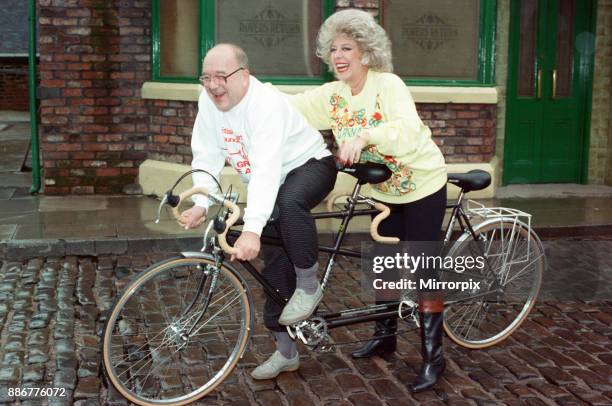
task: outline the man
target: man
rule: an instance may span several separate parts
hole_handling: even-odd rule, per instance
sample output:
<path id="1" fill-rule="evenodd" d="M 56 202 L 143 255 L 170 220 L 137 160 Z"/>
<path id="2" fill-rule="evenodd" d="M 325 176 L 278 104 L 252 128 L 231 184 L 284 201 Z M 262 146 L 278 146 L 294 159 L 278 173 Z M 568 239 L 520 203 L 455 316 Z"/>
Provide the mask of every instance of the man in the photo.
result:
<path id="1" fill-rule="evenodd" d="M 281 94 L 250 76 L 247 56 L 241 48 L 232 44 L 219 44 L 210 50 L 204 59 L 201 82 L 205 90 L 199 97 L 199 109 L 192 136 L 193 168 L 204 169 L 215 175 L 220 173 L 225 160 L 235 168 L 243 181 L 248 182 L 248 192 L 243 231 L 234 245 L 238 252 L 231 259 L 253 260 L 261 249 L 260 238 L 262 231 L 281 237 L 284 247 L 264 247 L 265 276 L 280 293 L 290 299 L 283 309 L 268 299 L 264 309 L 264 323 L 274 334 L 277 350 L 269 359 L 251 373 L 255 379 L 270 379 L 282 372 L 299 369 L 299 358 L 294 341 L 289 337 L 284 326 L 306 319 L 312 314 L 323 296 L 317 276 L 318 244 L 316 226 L 310 212 L 332 190 L 336 176 L 335 163 L 320 134 L 306 123 L 299 113 L 293 109 Z M 188 228 L 197 226 L 205 215 L 209 204 L 204 195 L 195 198 L 196 205 L 182 214 L 181 221 Z M 215 192 L 217 185 L 206 175 L 198 172 L 194 177 L 194 184 Z M 266 224 L 276 203 L 279 218 L 274 223 Z"/>

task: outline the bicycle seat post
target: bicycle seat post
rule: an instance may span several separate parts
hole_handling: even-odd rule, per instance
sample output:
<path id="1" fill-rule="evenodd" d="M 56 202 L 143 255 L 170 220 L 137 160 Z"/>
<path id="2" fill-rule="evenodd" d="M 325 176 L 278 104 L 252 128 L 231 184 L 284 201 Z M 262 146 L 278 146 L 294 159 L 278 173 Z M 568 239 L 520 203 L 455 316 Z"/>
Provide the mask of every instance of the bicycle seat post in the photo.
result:
<path id="1" fill-rule="evenodd" d="M 361 184 L 360 182 L 356 182 L 352 193 L 351 195 L 351 199 L 354 200 L 356 200 L 359 194 L 361 188 Z"/>
<path id="2" fill-rule="evenodd" d="M 461 205 L 466 192 L 465 193 L 465 189 L 461 188 L 461 189 L 456 202 L 456 205 Z"/>

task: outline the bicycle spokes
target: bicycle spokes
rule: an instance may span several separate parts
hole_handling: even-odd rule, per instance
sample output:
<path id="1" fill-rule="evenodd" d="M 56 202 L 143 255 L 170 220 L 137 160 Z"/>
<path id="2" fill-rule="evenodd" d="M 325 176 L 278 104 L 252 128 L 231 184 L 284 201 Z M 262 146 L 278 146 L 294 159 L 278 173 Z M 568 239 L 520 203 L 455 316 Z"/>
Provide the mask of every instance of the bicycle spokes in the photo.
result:
<path id="1" fill-rule="evenodd" d="M 485 265 L 480 272 L 481 285 L 478 290 L 457 290 L 445 291 L 445 329 L 451 338 L 462 345 L 473 348 L 482 348 L 497 343 L 511 334 L 527 316 L 534 303 L 540 288 L 544 263 L 544 253 L 539 242 L 533 238 L 530 230 L 521 223 L 511 220 L 505 221 L 494 221 L 478 226 L 475 230 L 478 240 L 465 239 L 451 248 L 448 255 L 459 256 L 469 256 L 480 255 L 485 258 Z M 442 277 L 448 281 L 459 281 L 467 277 L 463 273 L 443 272 Z"/>
<path id="2" fill-rule="evenodd" d="M 246 344 L 251 317 L 247 292 L 234 274 L 223 267 L 214 269 L 207 267 L 211 260 L 180 259 L 147 271 L 128 288 L 128 293 L 112 312 L 105 332 L 104 360 L 112 382 L 130 400 L 142 404 L 165 399 L 174 401 L 188 397 L 198 397 L 220 383 L 222 379 L 236 364 Z M 212 272 L 203 273 L 207 269 Z"/>

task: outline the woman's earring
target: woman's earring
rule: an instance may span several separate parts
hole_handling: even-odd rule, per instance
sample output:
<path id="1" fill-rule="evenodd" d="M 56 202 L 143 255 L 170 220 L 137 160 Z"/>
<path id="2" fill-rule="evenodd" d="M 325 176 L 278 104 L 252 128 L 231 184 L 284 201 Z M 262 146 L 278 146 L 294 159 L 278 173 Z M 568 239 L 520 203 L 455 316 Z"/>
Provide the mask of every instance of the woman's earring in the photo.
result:
<path id="1" fill-rule="evenodd" d="M 368 55 L 363 55 L 360 61 L 362 65 L 367 66 L 369 65 L 369 59 Z"/>

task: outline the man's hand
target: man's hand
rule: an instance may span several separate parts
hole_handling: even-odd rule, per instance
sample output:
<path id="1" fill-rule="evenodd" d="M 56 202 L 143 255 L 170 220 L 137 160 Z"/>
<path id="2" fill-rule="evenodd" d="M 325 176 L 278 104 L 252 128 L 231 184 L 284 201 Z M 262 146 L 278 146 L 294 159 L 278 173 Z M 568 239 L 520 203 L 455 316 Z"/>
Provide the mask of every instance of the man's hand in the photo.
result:
<path id="1" fill-rule="evenodd" d="M 181 215 L 178 220 L 179 224 L 186 228 L 184 229 L 189 229 L 197 227 L 205 220 L 206 212 L 206 208 L 195 206 L 181 213 Z"/>
<path id="2" fill-rule="evenodd" d="M 347 141 L 342 142 L 339 147 L 338 155 L 338 159 L 343 163 L 349 166 L 354 163 L 358 163 L 360 159 L 361 152 L 368 144 L 368 134 L 364 131 L 357 137 L 355 137 Z"/>
<path id="3" fill-rule="evenodd" d="M 231 257 L 231 261 L 236 260 L 248 261 L 256 258 L 260 250 L 261 243 L 260 242 L 260 238 L 257 234 L 248 231 L 244 231 L 236 241 L 233 247 L 238 251 L 233 255 Z"/>

